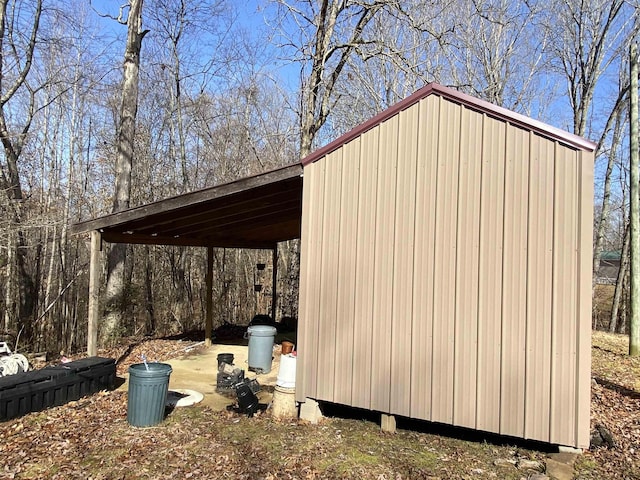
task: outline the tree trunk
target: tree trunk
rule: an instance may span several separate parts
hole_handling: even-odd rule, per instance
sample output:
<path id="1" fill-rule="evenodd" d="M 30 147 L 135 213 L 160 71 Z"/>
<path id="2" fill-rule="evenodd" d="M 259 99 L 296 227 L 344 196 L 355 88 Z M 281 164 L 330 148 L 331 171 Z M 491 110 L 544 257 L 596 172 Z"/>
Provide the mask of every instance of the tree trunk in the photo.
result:
<path id="1" fill-rule="evenodd" d="M 112 212 L 118 212 L 129 208 L 130 204 L 134 142 L 138 100 L 140 53 L 143 38 L 147 32 L 142 30 L 142 14 L 143 0 L 131 0 L 129 13 L 127 21 L 128 31 L 124 59 L 123 79 L 117 145 L 115 189 Z M 107 282 L 105 297 L 105 313 L 100 334 L 100 340 L 104 345 L 113 342 L 121 331 L 126 303 L 126 280 L 125 265 L 127 248 L 126 244 L 114 244 L 108 253 Z"/>
<path id="2" fill-rule="evenodd" d="M 629 355 L 634 356 L 640 356 L 640 214 L 639 179 L 638 106 L 638 56 L 637 45 L 634 41 L 630 48 L 630 142 L 630 250 L 631 254 L 630 263 L 630 332 Z"/>
<path id="3" fill-rule="evenodd" d="M 6 276 L 3 321 L 2 330 L 8 332 L 15 328 L 15 322 L 14 320 L 17 316 L 17 308 L 15 282 L 15 275 L 14 271 L 15 267 L 15 263 L 14 259 L 15 249 L 13 245 L 14 237 L 11 234 L 7 235 L 6 256 L 6 265 L 5 272 Z"/>
<path id="4" fill-rule="evenodd" d="M 617 331 L 618 325 L 619 312 L 622 296 L 623 288 L 628 277 L 627 273 L 629 268 L 629 226 L 627 225 L 625 232 L 621 254 L 621 262 L 617 277 L 614 295 L 612 303 L 609 325 L 609 331 L 614 334 Z"/>
<path id="5" fill-rule="evenodd" d="M 36 294 L 33 281 L 26 268 L 26 243 L 23 227 L 22 207 L 23 193 L 20 176 L 19 164 L 25 140 L 30 129 L 35 112 L 35 96 L 38 89 L 31 87 L 25 92 L 24 88 L 32 66 L 36 47 L 42 9 L 42 0 L 38 0 L 33 4 L 32 18 L 29 24 L 17 25 L 15 21 L 15 6 L 7 0 L 0 0 L 0 44 L 3 54 L 7 52 L 7 58 L 0 62 L 0 136 L 5 162 L 0 169 L 0 188 L 4 198 L 0 205 L 0 210 L 5 214 L 10 226 L 6 233 L 8 247 L 13 250 L 7 252 L 7 272 L 11 272 L 11 278 L 7 277 L 7 283 L 4 320 L 6 330 L 18 330 L 28 337 L 31 333 Z M 11 123 L 21 117 L 23 121 L 21 128 Z"/>
<path id="6" fill-rule="evenodd" d="M 283 244 L 283 251 L 280 256 L 286 268 L 281 276 L 284 286 L 281 298 L 281 307 L 280 311 L 282 316 L 297 318 L 298 312 L 298 302 L 300 263 L 300 240 L 293 240 Z"/>
<path id="7" fill-rule="evenodd" d="M 188 253 L 185 247 L 174 247 L 171 255 L 172 287 L 171 299 L 172 303 L 171 308 L 174 317 L 182 328 L 190 322 L 193 316 L 193 305 L 191 291 L 187 280 L 188 270 Z"/>
<path id="8" fill-rule="evenodd" d="M 294 16 L 300 15 L 299 20 L 310 23 L 314 35 L 307 45 L 299 47 L 303 52 L 310 71 L 302 86 L 302 92 L 300 118 L 300 158 L 304 158 L 311 153 L 316 135 L 326 122 L 333 105 L 337 83 L 351 56 L 357 55 L 357 46 L 368 42 L 363 38 L 366 27 L 385 6 L 394 2 L 374 2 L 370 4 L 362 4 L 332 0 L 322 0 L 313 19 L 300 14 L 300 10 L 282 2 Z M 293 240 L 286 245 L 292 255 L 284 256 L 290 260 L 287 266 L 288 273 L 283 294 L 283 314 L 297 317 L 300 264 L 300 240 Z M 348 32 L 340 32 L 336 31 L 340 17 L 345 17 L 353 14 L 353 22 Z"/>
<path id="9" fill-rule="evenodd" d="M 603 244 L 605 233 L 607 229 L 610 212 L 611 184 L 613 171 L 617 161 L 617 152 L 621 142 L 624 125 L 622 118 L 622 110 L 619 110 L 616 117 L 614 129 L 604 182 L 604 187 L 601 212 L 595 237 L 593 257 L 593 281 L 592 285 L 595 289 L 597 275 L 600 264 L 600 255 L 603 249 Z"/>

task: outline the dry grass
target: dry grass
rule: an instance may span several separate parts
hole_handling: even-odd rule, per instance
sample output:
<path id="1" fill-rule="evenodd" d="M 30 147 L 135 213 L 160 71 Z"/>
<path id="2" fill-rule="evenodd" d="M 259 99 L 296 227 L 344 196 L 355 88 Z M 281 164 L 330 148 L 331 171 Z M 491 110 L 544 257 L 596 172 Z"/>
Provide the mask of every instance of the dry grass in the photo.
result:
<path id="1" fill-rule="evenodd" d="M 592 312 L 593 320 L 599 329 L 608 329 L 611 311 L 615 289 L 615 285 L 596 285 L 595 287 L 593 299 L 593 310 Z"/>

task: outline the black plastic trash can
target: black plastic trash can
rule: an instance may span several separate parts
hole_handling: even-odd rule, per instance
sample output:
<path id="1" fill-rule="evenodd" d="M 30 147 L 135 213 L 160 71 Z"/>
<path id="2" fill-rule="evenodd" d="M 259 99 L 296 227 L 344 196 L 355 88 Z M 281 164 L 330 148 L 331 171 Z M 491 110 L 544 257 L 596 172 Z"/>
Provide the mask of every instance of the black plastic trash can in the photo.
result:
<path id="1" fill-rule="evenodd" d="M 134 364 L 129 367 L 129 379 L 127 413 L 127 420 L 130 425 L 138 427 L 146 427 L 155 425 L 162 422 L 164 416 L 169 380 L 172 369 L 168 364 L 152 362 L 147 364 Z"/>

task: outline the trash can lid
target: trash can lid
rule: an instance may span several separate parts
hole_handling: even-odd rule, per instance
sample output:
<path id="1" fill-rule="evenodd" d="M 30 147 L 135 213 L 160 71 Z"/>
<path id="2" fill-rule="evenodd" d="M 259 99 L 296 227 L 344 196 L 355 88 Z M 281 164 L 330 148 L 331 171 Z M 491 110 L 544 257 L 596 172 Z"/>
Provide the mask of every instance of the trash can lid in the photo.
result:
<path id="1" fill-rule="evenodd" d="M 277 331 L 276 327 L 271 326 L 261 325 L 248 326 L 247 331 L 249 335 L 260 336 L 275 336 Z"/>
<path id="2" fill-rule="evenodd" d="M 170 364 L 154 362 L 150 362 L 146 364 L 142 363 L 136 364 L 131 365 L 128 370 L 128 373 L 136 377 L 157 377 L 165 375 L 168 376 L 172 373 L 172 368 Z"/>

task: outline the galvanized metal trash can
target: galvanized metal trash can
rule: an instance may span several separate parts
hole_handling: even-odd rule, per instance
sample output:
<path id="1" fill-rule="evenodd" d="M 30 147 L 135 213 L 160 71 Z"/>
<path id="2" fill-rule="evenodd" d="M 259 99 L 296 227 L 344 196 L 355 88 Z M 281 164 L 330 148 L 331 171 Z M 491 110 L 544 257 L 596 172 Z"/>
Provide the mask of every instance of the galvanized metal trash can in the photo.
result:
<path id="1" fill-rule="evenodd" d="M 172 369 L 169 364 L 152 362 L 152 363 L 131 365 L 128 370 L 129 374 L 129 380 L 127 410 L 127 420 L 130 425 L 138 427 L 146 427 L 155 425 L 162 422 L 164 416 L 169 380 Z"/>
<path id="2" fill-rule="evenodd" d="M 275 327 L 264 325 L 255 325 L 248 327 L 245 337 L 249 339 L 248 350 L 248 364 L 249 370 L 261 373 L 269 373 L 271 369 L 274 340 L 277 330 Z"/>

